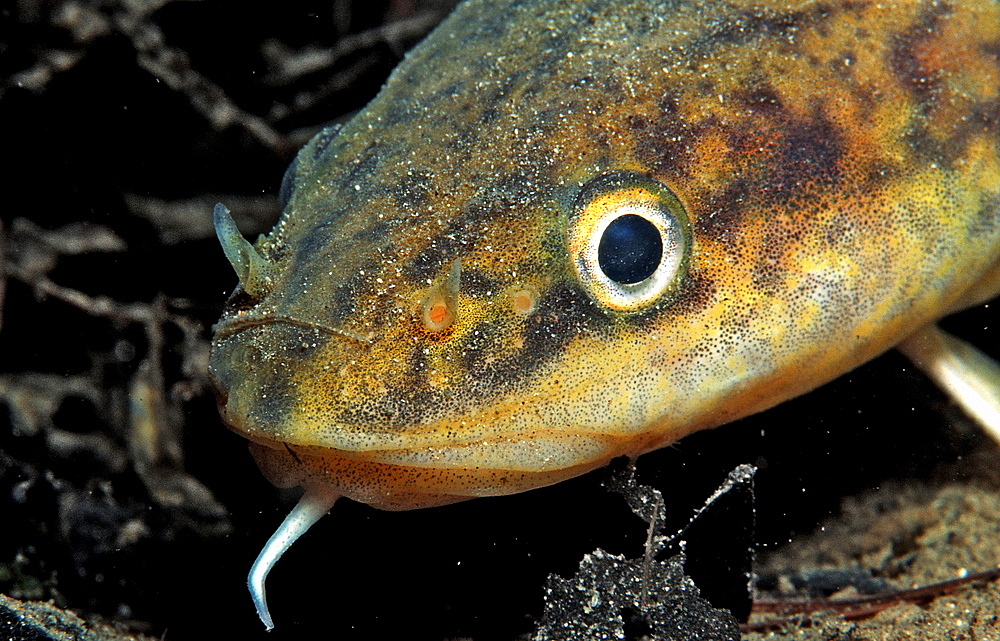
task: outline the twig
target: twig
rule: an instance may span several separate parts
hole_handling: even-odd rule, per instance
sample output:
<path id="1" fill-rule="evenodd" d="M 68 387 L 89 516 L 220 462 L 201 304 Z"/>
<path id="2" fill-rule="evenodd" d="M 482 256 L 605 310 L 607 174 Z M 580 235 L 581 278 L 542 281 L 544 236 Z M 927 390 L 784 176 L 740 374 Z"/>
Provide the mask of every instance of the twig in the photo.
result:
<path id="1" fill-rule="evenodd" d="M 287 86 L 305 75 L 330 68 L 350 54 L 382 44 L 387 44 L 397 56 L 401 56 L 405 50 L 405 42 L 415 40 L 423 35 L 439 21 L 442 15 L 436 11 L 423 11 L 406 18 L 387 23 L 378 27 L 359 33 L 342 37 L 335 46 L 328 48 L 307 48 L 293 54 L 274 40 L 263 47 L 263 52 L 271 69 L 265 77 L 265 82 L 273 86 Z"/>
<path id="2" fill-rule="evenodd" d="M 745 624 L 740 628 L 744 632 L 762 632 L 778 629 L 789 623 L 792 616 L 823 614 L 838 615 L 848 620 L 869 618 L 889 608 L 906 603 L 928 602 L 945 595 L 951 594 L 963 588 L 995 581 L 1000 579 L 1000 567 L 994 569 L 972 574 L 961 578 L 881 595 L 851 599 L 811 599 L 805 600 L 783 599 L 755 599 L 752 608 L 753 614 L 775 613 L 779 618 Z M 807 623 L 803 620 L 795 620 L 799 624 Z"/>

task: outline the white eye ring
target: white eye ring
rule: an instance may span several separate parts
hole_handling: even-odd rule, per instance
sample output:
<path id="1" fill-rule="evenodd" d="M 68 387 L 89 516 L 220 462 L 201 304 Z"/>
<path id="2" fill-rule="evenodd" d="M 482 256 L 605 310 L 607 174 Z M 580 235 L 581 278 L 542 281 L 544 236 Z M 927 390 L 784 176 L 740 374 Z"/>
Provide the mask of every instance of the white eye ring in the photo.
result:
<path id="1" fill-rule="evenodd" d="M 568 249 L 574 271 L 591 298 L 606 308 L 618 311 L 635 311 L 645 308 L 676 288 L 686 268 L 690 245 L 690 230 L 684 209 L 672 192 L 655 180 L 638 174 L 619 173 L 601 176 L 587 183 L 580 192 L 569 221 Z"/>

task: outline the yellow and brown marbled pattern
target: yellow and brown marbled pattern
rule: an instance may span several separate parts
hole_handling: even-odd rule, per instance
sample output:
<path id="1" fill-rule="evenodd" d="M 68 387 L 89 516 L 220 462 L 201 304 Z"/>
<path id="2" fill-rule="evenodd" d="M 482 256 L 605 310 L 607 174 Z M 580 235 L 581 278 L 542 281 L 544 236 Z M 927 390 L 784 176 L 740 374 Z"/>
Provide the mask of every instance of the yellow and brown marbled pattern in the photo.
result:
<path id="1" fill-rule="evenodd" d="M 1000 255 L 1000 3 L 971 0 L 959 2 L 775 1 L 472 0 L 463 4 L 396 70 L 379 96 L 341 130 L 322 132 L 300 152 L 285 216 L 258 249 L 275 266 L 274 289 L 257 301 L 238 289 L 217 328 L 211 361 L 227 422 L 250 439 L 264 471 L 279 484 L 330 483 L 345 495 L 383 508 L 400 509 L 523 490 L 571 477 L 623 454 L 635 455 L 768 407 L 819 385 L 896 344 L 912 331 L 958 307 Z M 633 313 L 604 309 L 578 283 L 567 247 L 567 227 L 583 185 L 619 171 L 650 176 L 674 192 L 687 214 L 692 243 L 681 282 L 653 305 Z M 429 333 L 418 319 L 421 300 L 458 259 L 462 270 L 457 320 L 445 331 Z"/>

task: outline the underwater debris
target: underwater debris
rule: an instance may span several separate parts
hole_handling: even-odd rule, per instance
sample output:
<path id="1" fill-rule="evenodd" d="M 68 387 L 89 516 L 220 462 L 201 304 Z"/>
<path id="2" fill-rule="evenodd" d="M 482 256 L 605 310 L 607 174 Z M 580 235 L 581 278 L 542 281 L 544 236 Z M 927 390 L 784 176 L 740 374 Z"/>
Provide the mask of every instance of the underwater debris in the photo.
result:
<path id="1" fill-rule="evenodd" d="M 630 462 L 624 469 L 612 475 L 606 486 L 612 491 L 622 493 L 632 510 L 649 524 L 643 558 L 630 560 L 598 549 L 584 557 L 576 574 L 568 579 L 551 574 L 547 582 L 544 614 L 533 641 L 578 641 L 600 639 L 653 639 L 657 641 L 727 641 L 740 639 L 738 621 L 729 611 L 712 606 L 685 571 L 685 543 L 681 538 L 702 514 L 721 497 L 733 489 L 750 483 L 756 470 L 752 465 L 741 465 L 731 472 L 726 480 L 681 530 L 668 537 L 659 534 L 665 523 L 663 494 L 652 487 L 638 484 L 634 477 L 634 465 Z M 655 560 L 658 553 L 677 542 L 682 551 L 664 561 Z"/>
<path id="2" fill-rule="evenodd" d="M 0 638 L 19 641 L 123 641 L 147 641 L 153 637 L 124 633 L 111 626 L 93 621 L 85 621 L 72 612 L 61 609 L 50 603 L 26 601 L 19 601 L 0 594 Z"/>
<path id="3" fill-rule="evenodd" d="M 738 625 L 734 617 L 725 610 L 717 609 L 701 597 L 695 583 L 683 573 L 683 553 L 648 565 L 644 559 L 627 560 L 622 556 L 609 554 L 599 549 L 584 557 L 575 576 L 567 580 L 551 574 L 547 582 L 544 618 L 534 637 L 534 641 L 579 641 L 601 639 L 636 639 L 644 636 L 659 641 L 734 641 L 740 638 Z"/>

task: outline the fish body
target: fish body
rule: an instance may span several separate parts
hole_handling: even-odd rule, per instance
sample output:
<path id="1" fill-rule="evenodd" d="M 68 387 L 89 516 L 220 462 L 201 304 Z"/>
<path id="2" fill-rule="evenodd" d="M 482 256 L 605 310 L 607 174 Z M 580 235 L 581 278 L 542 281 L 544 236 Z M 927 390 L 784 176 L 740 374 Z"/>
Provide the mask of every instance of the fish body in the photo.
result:
<path id="1" fill-rule="evenodd" d="M 689 433 L 733 421 L 810 390 L 887 350 L 942 316 L 996 294 L 1000 276 L 1000 2 L 809 2 L 472 0 L 464 3 L 404 60 L 375 100 L 341 128 L 326 128 L 301 150 L 285 181 L 287 204 L 279 224 L 248 250 L 241 281 L 215 331 L 210 365 L 226 422 L 248 438 L 261 469 L 277 485 L 317 487 L 385 509 L 406 509 L 531 489 L 672 443 Z M 652 227 L 654 236 L 645 258 L 628 254 Z M 625 240 L 601 242 L 623 215 Z"/>

